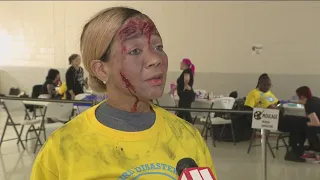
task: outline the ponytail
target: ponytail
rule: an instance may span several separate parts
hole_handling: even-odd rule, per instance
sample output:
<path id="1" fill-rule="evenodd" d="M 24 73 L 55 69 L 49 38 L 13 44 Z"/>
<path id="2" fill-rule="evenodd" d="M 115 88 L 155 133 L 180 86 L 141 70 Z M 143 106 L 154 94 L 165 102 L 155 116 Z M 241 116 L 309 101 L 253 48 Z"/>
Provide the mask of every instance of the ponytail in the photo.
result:
<path id="1" fill-rule="evenodd" d="M 195 72 L 195 68 L 194 64 L 190 64 L 189 68 L 191 69 L 192 73 L 193 77 Z"/>

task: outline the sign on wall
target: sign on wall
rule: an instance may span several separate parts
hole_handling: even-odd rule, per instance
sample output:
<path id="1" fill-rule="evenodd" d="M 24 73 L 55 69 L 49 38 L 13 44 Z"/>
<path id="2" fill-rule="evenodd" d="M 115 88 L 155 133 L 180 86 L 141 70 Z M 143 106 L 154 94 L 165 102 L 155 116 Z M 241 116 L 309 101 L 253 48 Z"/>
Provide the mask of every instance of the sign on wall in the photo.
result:
<path id="1" fill-rule="evenodd" d="M 279 114 L 279 110 L 275 109 L 274 109 L 255 108 L 254 108 L 253 112 L 252 121 L 252 128 L 255 129 L 261 129 L 274 130 L 278 130 Z"/>
<path id="2" fill-rule="evenodd" d="M 263 46 L 260 44 L 256 44 L 252 46 L 252 54 L 255 55 L 263 53 L 262 52 Z"/>

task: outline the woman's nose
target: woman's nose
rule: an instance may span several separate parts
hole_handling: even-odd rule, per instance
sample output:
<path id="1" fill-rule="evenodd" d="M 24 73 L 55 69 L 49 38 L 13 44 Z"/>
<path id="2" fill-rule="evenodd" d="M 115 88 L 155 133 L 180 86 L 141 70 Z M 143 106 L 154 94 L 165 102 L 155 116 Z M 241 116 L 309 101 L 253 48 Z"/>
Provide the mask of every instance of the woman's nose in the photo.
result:
<path id="1" fill-rule="evenodd" d="M 162 57 L 159 55 L 153 52 L 150 52 L 148 56 L 147 57 L 146 67 L 148 68 L 154 66 L 159 66 L 162 62 Z"/>

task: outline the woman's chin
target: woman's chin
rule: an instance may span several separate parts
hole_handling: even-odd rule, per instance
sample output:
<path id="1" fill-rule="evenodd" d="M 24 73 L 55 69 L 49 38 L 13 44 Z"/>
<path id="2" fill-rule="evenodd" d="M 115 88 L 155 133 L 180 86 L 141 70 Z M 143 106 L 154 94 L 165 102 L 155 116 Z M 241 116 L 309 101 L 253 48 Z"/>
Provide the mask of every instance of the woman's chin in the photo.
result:
<path id="1" fill-rule="evenodd" d="M 152 88 L 150 89 L 146 92 L 142 94 L 141 95 L 141 96 L 143 99 L 152 100 L 160 98 L 163 94 L 163 90 L 164 92 L 163 88 L 159 89 L 161 88 Z"/>

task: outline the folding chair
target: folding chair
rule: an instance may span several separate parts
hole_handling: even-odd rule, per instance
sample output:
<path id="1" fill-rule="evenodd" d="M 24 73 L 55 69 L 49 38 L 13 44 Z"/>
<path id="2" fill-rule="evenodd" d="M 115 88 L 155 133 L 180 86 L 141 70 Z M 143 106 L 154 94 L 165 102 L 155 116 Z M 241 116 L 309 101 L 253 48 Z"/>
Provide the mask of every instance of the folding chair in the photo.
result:
<path id="1" fill-rule="evenodd" d="M 219 136 L 220 140 L 222 136 L 226 125 L 229 125 L 231 129 L 232 139 L 235 146 L 236 144 L 234 130 L 233 124 L 231 118 L 230 113 L 219 113 L 221 114 L 215 113 L 213 118 L 211 118 L 211 126 L 218 125 L 224 125 L 223 129 L 221 130 L 220 137 Z M 235 99 L 232 97 L 225 97 L 221 98 L 218 98 L 214 100 L 214 104 L 212 108 L 215 109 L 232 109 L 235 102 Z M 212 129 L 213 143 L 214 147 L 216 147 L 214 135 L 213 128 L 210 129 Z"/>
<path id="2" fill-rule="evenodd" d="M 195 124 L 196 120 L 199 118 L 201 122 L 203 119 L 205 123 L 206 121 L 210 116 L 210 113 L 208 112 L 191 112 L 191 116 L 193 117 L 193 121 L 192 124 Z M 200 101 L 195 101 L 191 104 L 191 108 L 207 108 L 211 109 L 213 105 L 213 103 L 205 100 L 203 101 L 198 100 Z"/>
<path id="3" fill-rule="evenodd" d="M 0 148 L 4 141 L 8 141 L 16 139 L 18 139 L 17 144 L 19 144 L 20 143 L 24 150 L 26 148 L 25 147 L 22 141 L 21 136 L 23 132 L 23 130 L 26 125 L 30 125 L 29 129 L 27 130 L 26 135 L 25 141 L 27 141 L 28 133 L 33 131 L 36 135 L 37 137 L 38 135 L 36 130 L 39 130 L 39 134 L 42 130 L 39 126 L 39 128 L 35 128 L 35 124 L 40 124 L 41 120 L 37 119 L 31 120 L 23 102 L 18 100 L 3 100 L 4 108 L 7 114 L 7 117 L 3 132 L 0 141 Z M 7 126 L 13 126 L 15 132 L 17 136 L 17 138 L 10 139 L 4 140 L 4 136 L 7 128 Z M 20 133 L 19 131 L 18 133 L 17 126 L 21 125 Z"/>
<path id="4" fill-rule="evenodd" d="M 44 116 L 44 120 L 46 120 L 49 118 L 56 122 L 61 122 L 65 123 L 69 121 L 71 119 L 73 111 L 73 104 L 71 103 L 48 103 L 47 107 L 45 109 Z M 37 139 L 36 142 L 34 152 L 35 153 L 39 144 L 42 145 L 42 143 L 40 139 L 40 133 L 39 133 L 36 138 Z M 40 126 L 41 127 L 44 129 L 45 129 L 44 121 L 43 120 Z M 46 140 L 46 131 L 44 131 L 44 136 Z"/>
<path id="5" fill-rule="evenodd" d="M 31 111 L 33 115 L 33 119 L 38 117 L 42 117 L 43 114 L 42 109 L 43 111 L 43 106 L 29 105 L 30 109 L 29 107 L 30 113 Z M 41 90 L 43 85 L 35 85 L 35 87 L 34 85 L 32 89 L 32 93 L 31 97 L 34 98 L 39 98 Z M 39 113 L 39 114 L 37 113 L 38 111 Z"/>
<path id="6" fill-rule="evenodd" d="M 222 113 L 211 113 L 209 117 L 206 119 L 206 123 L 202 131 L 202 134 L 206 140 L 208 135 L 209 130 L 211 130 L 212 139 L 213 143 L 213 146 L 216 147 L 214 134 L 213 127 L 211 126 L 218 125 L 224 125 L 224 126 L 220 134 L 220 138 L 222 136 L 226 125 L 230 125 L 231 128 L 232 138 L 235 146 L 236 144 L 234 131 L 232 121 L 230 117 L 230 114 Z M 235 102 L 235 99 L 231 97 L 221 97 L 223 98 L 219 98 L 215 99 L 211 107 L 211 109 L 232 109 L 233 106 Z"/>
<path id="7" fill-rule="evenodd" d="M 267 137 L 266 135 L 267 145 L 273 157 L 274 158 L 275 158 L 275 154 L 273 150 L 274 149 L 278 150 L 279 148 L 280 147 L 286 147 L 287 151 L 288 149 L 288 145 L 285 140 L 286 137 L 289 137 L 289 133 L 285 133 L 280 131 L 267 131 Z M 254 129 L 252 135 L 247 152 L 249 154 L 251 152 L 251 148 L 256 146 L 260 146 L 260 144 L 256 145 L 253 145 L 253 141 L 254 143 L 257 135 L 256 134 L 258 130 L 259 129 Z M 277 140 L 276 147 L 272 147 L 270 144 L 269 139 L 269 135 L 272 134 L 276 134 L 277 136 Z M 279 146 L 279 142 L 281 139 L 284 145 L 284 146 Z"/>

